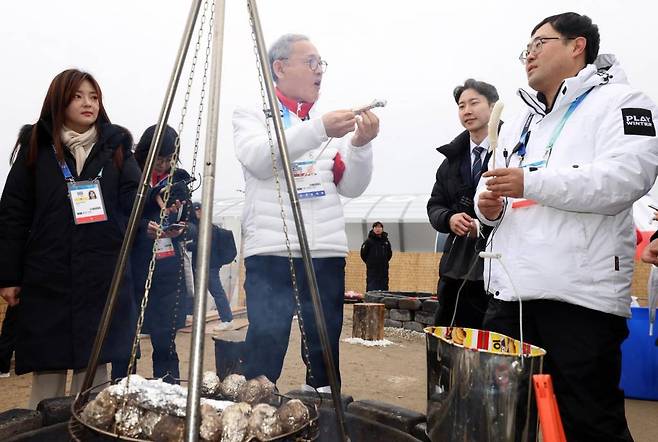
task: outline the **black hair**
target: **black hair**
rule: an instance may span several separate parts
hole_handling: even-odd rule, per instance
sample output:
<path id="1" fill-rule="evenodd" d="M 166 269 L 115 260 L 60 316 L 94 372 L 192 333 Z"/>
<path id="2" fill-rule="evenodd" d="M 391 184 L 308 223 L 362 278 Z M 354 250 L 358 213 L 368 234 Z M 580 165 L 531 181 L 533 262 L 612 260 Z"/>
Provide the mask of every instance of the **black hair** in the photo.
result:
<path id="1" fill-rule="evenodd" d="M 141 169 L 144 169 L 146 159 L 154 134 L 156 126 L 154 125 L 147 128 L 142 135 L 135 149 L 134 155 Z M 171 126 L 167 125 L 164 130 L 162 137 L 160 150 L 158 156 L 162 157 L 166 157 L 173 154 L 175 150 L 178 133 Z"/>
<path id="2" fill-rule="evenodd" d="M 373 223 L 372 226 L 373 230 L 376 226 L 379 226 L 383 228 L 384 227 L 382 223 L 379 221 L 377 221 Z"/>
<path id="3" fill-rule="evenodd" d="M 463 92 L 468 89 L 472 89 L 486 98 L 489 104 L 493 104 L 499 100 L 499 96 L 496 88 L 492 85 L 485 82 L 476 80 L 471 78 L 466 80 L 463 85 L 460 85 L 454 88 L 453 95 L 456 103 L 459 104 L 459 100 Z"/>
<path id="4" fill-rule="evenodd" d="M 531 37 L 541 27 L 548 23 L 559 33 L 564 37 L 571 38 L 582 37 L 586 38 L 585 59 L 586 65 L 594 62 L 598 55 L 600 44 L 600 36 L 598 27 L 588 16 L 578 14 L 574 12 L 567 12 L 547 17 L 534 27 L 531 33 Z"/>

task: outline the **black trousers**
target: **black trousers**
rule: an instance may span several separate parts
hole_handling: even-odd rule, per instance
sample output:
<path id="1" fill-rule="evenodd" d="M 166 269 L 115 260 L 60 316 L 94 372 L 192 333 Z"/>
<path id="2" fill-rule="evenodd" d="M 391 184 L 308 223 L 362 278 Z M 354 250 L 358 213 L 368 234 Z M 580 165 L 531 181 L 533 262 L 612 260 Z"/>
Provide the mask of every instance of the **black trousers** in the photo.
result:
<path id="1" fill-rule="evenodd" d="M 389 289 L 389 283 L 388 268 L 384 269 L 377 268 L 375 269 L 367 269 L 366 280 L 366 291 L 373 291 L 377 290 L 386 291 Z"/>
<path id="2" fill-rule="evenodd" d="M 461 292 L 459 298 L 459 302 L 455 319 L 454 326 L 479 329 L 481 328 L 483 319 L 487 308 L 490 296 L 486 293 L 484 286 L 484 281 L 467 281 Z M 437 287 L 437 293 L 439 306 L 435 314 L 434 324 L 438 326 L 449 326 L 451 322 L 457 298 L 458 291 L 463 281 L 447 277 L 440 277 Z"/>
<path id="3" fill-rule="evenodd" d="M 569 442 L 602 442 L 633 441 L 625 417 L 623 392 L 618 388 L 621 372 L 621 344 L 629 334 L 625 318 L 563 302 L 548 300 L 523 301 L 523 325 L 524 341 L 540 347 L 547 351 L 544 361 L 544 372 L 551 375 L 566 437 Z M 508 302 L 491 299 L 484 320 L 484 329 L 501 333 L 519 339 L 519 317 L 518 302 Z"/>

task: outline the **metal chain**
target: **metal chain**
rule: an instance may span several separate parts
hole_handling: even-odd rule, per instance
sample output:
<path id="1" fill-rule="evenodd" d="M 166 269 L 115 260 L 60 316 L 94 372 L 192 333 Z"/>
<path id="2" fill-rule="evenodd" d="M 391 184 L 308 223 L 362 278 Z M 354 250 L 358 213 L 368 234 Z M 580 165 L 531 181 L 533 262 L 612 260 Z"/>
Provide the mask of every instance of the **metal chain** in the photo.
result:
<path id="1" fill-rule="evenodd" d="M 208 0 L 204 4 L 204 8 L 200 23 L 197 41 L 195 47 L 182 110 L 180 122 L 178 126 L 178 136 L 175 142 L 175 147 L 171 161 L 171 166 L 164 192 L 163 199 L 164 204 L 161 208 L 159 218 L 159 225 L 152 247 L 152 255 L 149 263 L 147 277 L 145 282 L 144 293 L 140 306 L 140 310 L 132 346 L 123 398 L 126 398 L 129 388 L 130 376 L 135 366 L 136 354 L 140 341 L 140 337 L 153 279 L 156 263 L 157 245 L 163 231 L 162 227 L 169 212 L 167 206 L 174 177 L 177 167 L 180 150 L 180 139 L 184 126 L 184 122 L 187 111 L 200 46 L 200 42 L 208 8 Z M 179 307 L 183 265 L 182 259 L 179 271 L 179 278 L 177 286 L 177 293 L 174 311 L 173 336 L 169 351 L 173 354 L 178 307 Z M 125 412 L 126 399 L 123 399 L 121 406 L 122 412 Z M 213 9 L 214 14 L 214 1 Z"/>
<path id="2" fill-rule="evenodd" d="M 194 78 L 199 53 L 201 46 L 201 41 L 204 31 L 209 2 L 206 0 L 203 4 L 203 11 L 200 20 L 198 32 L 185 95 L 184 102 L 178 127 L 178 136 L 176 140 L 176 152 L 180 151 L 180 140 L 182 135 Z M 178 275 L 176 295 L 172 321 L 171 341 L 170 342 L 169 353 L 172 357 L 175 352 L 175 340 L 177 323 L 180 304 L 181 292 L 184 276 L 184 259 L 183 255 L 184 251 L 179 243 L 181 257 Z M 203 102 L 205 95 L 205 83 L 207 76 L 209 49 L 209 45 L 206 49 L 206 58 L 204 66 L 204 83 L 201 94 L 201 99 L 199 113 L 197 120 L 195 146 L 193 158 L 193 166 L 191 177 L 194 177 L 198 152 L 200 135 L 201 113 L 203 109 Z M 210 42 L 212 34 L 212 22 L 214 15 L 214 0 L 213 0 L 211 11 L 211 17 L 209 23 L 209 33 L 208 42 Z M 192 208 L 190 204 L 181 209 L 187 211 L 188 219 L 191 219 Z M 172 166 L 171 173 L 173 175 L 176 166 Z M 191 193 L 192 186 L 192 182 L 188 187 Z"/>
<path id="3" fill-rule="evenodd" d="M 249 21 L 252 32 L 253 49 L 256 57 L 256 63 L 261 96 L 263 105 L 263 111 L 266 117 L 266 126 L 269 144 L 273 175 L 275 180 L 277 195 L 283 227 L 291 277 L 293 292 L 296 304 L 297 314 L 303 350 L 303 358 L 306 366 L 308 378 L 313 379 L 310 360 L 310 352 L 308 346 L 307 334 L 305 329 L 299 292 L 289 236 L 287 223 L 278 170 L 276 165 L 277 161 L 270 123 L 268 120 L 274 117 L 275 109 L 269 109 L 268 106 L 264 82 L 265 82 L 261 69 L 260 58 L 256 41 L 255 26 L 252 19 L 252 12 L 248 1 L 247 6 L 249 10 Z"/>

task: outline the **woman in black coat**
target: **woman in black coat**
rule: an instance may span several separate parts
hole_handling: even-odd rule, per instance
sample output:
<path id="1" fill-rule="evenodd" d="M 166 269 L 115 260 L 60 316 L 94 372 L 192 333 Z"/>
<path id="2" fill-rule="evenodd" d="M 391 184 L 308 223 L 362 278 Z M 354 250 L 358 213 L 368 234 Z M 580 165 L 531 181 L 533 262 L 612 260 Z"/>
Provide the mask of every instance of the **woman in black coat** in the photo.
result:
<path id="1" fill-rule="evenodd" d="M 132 139 L 127 129 L 111 124 L 103 106 L 100 87 L 91 75 L 71 68 L 53 78 L 37 122 L 22 129 L 12 155 L 13 160 L 0 203 L 0 295 L 15 309 L 16 323 L 15 374 L 34 373 L 30 405 L 33 409 L 42 398 L 65 395 L 66 369 L 76 370 L 71 393 L 80 387 L 96 334 L 140 177 L 140 171 L 131 153 Z M 123 285 L 109 333 L 102 350 L 100 362 L 105 363 L 117 359 L 125 359 L 130 350 L 136 315 L 131 280 L 126 280 Z M 84 180 L 97 195 L 96 201 L 103 201 L 104 210 L 80 206 L 78 192 L 70 185 L 82 186 Z M 102 378 L 105 366 L 100 364 L 97 378 Z"/>
<path id="2" fill-rule="evenodd" d="M 151 177 L 151 187 L 147 203 L 144 209 L 141 223 L 141 233 L 136 237 L 133 249 L 133 270 L 135 277 L 135 291 L 140 299 L 143 295 L 149 266 L 153 253 L 153 245 L 156 232 L 160 227 L 160 210 L 164 204 L 167 208 L 167 215 L 162 226 L 163 230 L 160 238 L 161 252 L 156 256 L 155 267 L 146 312 L 143 332 L 149 334 L 153 348 L 153 376 L 174 383 L 179 377 L 179 361 L 175 344 L 176 331 L 185 325 L 185 304 L 187 293 L 183 265 L 183 251 L 182 247 L 184 228 L 167 228 L 167 226 L 184 225 L 188 218 L 191 204 L 188 188 L 189 174 L 179 167 L 174 171 L 173 182 L 168 201 L 163 201 L 165 184 L 171 172 L 171 161 L 178 135 L 172 127 L 166 126 L 163 135 L 161 147 Z M 155 132 L 155 126 L 151 126 L 145 131 L 136 147 L 135 156 L 140 167 L 144 167 L 149 148 Z"/>

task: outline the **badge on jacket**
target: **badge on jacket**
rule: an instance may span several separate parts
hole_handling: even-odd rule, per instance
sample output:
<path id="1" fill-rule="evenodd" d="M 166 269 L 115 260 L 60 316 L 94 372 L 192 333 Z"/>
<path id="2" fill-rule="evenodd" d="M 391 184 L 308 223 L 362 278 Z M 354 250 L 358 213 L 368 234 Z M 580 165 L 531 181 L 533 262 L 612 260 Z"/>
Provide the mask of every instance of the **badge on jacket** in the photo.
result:
<path id="1" fill-rule="evenodd" d="M 100 186 L 98 181 L 73 181 L 67 183 L 68 190 L 74 217 L 74 221 L 76 225 L 98 222 L 107 220 L 107 216 L 105 210 Z"/>
<path id="2" fill-rule="evenodd" d="M 651 112 L 649 109 L 635 108 L 622 108 L 622 114 L 624 130 L 624 135 L 639 135 L 655 137 L 656 135 L 655 127 L 654 125 Z"/>

